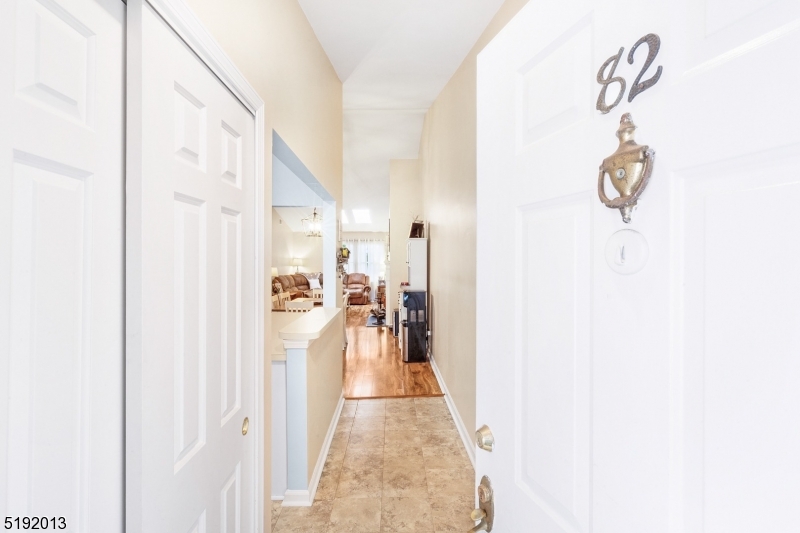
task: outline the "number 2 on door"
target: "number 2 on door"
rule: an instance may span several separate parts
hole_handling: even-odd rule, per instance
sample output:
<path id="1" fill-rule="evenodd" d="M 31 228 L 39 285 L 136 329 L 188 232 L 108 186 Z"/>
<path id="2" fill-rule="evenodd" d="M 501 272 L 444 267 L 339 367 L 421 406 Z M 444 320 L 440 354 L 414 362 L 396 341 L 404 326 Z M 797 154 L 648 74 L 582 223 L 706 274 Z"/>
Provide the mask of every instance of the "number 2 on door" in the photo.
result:
<path id="1" fill-rule="evenodd" d="M 620 76 L 614 76 L 615 71 L 624 52 L 624 47 L 621 47 L 617 53 L 606 60 L 600 68 L 597 74 L 597 81 L 602 87 L 595 108 L 605 115 L 619 104 L 624 94 L 626 87 L 626 80 Z M 637 41 L 630 50 L 627 60 L 629 64 L 633 65 L 635 52 L 640 45 L 647 44 L 648 52 L 644 65 L 635 79 L 628 95 L 628 103 L 632 101 L 637 95 L 655 85 L 661 77 L 662 71 L 662 66 L 658 66 L 655 75 L 644 81 L 640 80 L 652 64 L 660 49 L 660 39 L 658 35 L 650 33 L 644 36 Z M 609 85 L 619 83 L 619 92 L 614 102 L 610 105 L 606 104 L 606 95 Z M 605 72 L 608 67 L 608 73 Z"/>

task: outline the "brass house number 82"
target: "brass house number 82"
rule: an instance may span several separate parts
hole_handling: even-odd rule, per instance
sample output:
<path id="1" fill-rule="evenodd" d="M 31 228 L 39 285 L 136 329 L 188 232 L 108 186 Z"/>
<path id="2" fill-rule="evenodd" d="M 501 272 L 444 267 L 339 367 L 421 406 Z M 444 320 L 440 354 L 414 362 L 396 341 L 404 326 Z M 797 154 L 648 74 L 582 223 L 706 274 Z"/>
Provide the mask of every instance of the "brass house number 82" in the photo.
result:
<path id="1" fill-rule="evenodd" d="M 597 74 L 597 82 L 603 86 L 597 100 L 596 109 L 605 115 L 619 104 L 626 90 L 626 80 L 620 76 L 614 77 L 614 73 L 623 55 L 624 47 L 621 47 L 617 54 L 607 59 L 600 68 Z M 648 48 L 648 53 L 644 64 L 630 89 L 628 96 L 629 103 L 639 94 L 657 83 L 662 73 L 662 66 L 658 66 L 655 74 L 645 81 L 641 81 L 643 76 L 656 58 L 660 48 L 660 39 L 658 35 L 650 33 L 639 39 L 632 47 L 627 58 L 628 63 L 633 65 L 635 52 L 640 45 L 646 44 Z M 609 85 L 616 82 L 620 84 L 619 94 L 611 106 L 606 104 L 606 93 Z M 604 72 L 611 65 L 605 78 Z"/>

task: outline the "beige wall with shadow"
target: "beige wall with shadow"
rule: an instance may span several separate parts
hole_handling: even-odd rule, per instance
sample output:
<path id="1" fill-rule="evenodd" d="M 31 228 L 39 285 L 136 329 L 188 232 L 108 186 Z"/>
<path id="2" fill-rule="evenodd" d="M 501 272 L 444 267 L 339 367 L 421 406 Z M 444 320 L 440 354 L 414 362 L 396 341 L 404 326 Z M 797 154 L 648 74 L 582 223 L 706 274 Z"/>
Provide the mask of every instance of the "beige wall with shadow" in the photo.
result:
<path id="1" fill-rule="evenodd" d="M 475 417 L 476 379 L 476 258 L 476 160 L 477 114 L 476 109 L 477 55 L 525 4 L 528 0 L 506 0 L 467 56 L 426 114 L 420 146 L 419 159 L 420 184 L 426 222 L 430 223 L 430 290 L 432 299 L 433 351 L 435 360 L 467 430 L 471 432 L 477 427 Z"/>

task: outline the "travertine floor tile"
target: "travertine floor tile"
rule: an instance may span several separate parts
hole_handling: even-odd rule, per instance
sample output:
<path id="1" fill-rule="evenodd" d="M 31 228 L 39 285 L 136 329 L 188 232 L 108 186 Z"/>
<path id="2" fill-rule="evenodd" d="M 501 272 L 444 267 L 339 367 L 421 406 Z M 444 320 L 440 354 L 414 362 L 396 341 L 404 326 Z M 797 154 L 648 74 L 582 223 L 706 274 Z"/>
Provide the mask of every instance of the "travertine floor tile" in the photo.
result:
<path id="1" fill-rule="evenodd" d="M 411 454 L 384 455 L 384 469 L 398 469 L 402 468 L 415 469 L 425 469 L 424 456 L 416 453 L 416 450 L 411 450 Z"/>
<path id="2" fill-rule="evenodd" d="M 376 430 L 383 430 L 385 426 L 386 422 L 386 418 L 381 416 L 369 417 L 356 417 L 352 426 L 352 430 L 363 430 L 367 429 Z"/>
<path id="3" fill-rule="evenodd" d="M 470 468 L 464 468 L 460 469 L 426 469 L 426 475 L 429 494 L 432 496 L 447 495 L 462 496 L 469 496 L 473 494 L 474 490 L 474 471 Z"/>
<path id="4" fill-rule="evenodd" d="M 333 506 L 333 502 L 321 501 L 310 507 L 283 507 L 281 511 L 274 530 L 275 533 L 326 533 L 330 522 L 331 512 Z"/>
<path id="5" fill-rule="evenodd" d="M 464 533 L 476 525 L 476 522 L 472 521 L 470 517 L 470 513 L 475 507 L 475 501 L 473 496 L 463 496 L 459 497 L 445 496 L 429 498 L 434 522 L 434 529 L 436 533 Z"/>
<path id="6" fill-rule="evenodd" d="M 427 498 L 390 498 L 384 497 L 382 501 L 381 518 L 381 533 L 432 533 L 434 529 L 432 510 Z"/>
<path id="7" fill-rule="evenodd" d="M 422 446 L 411 444 L 402 446 L 388 445 L 384 447 L 384 458 L 396 457 L 409 459 L 417 457 L 424 462 L 422 450 Z"/>
<path id="8" fill-rule="evenodd" d="M 425 403 L 416 405 L 416 415 L 420 417 L 440 417 L 452 420 L 449 409 L 447 407 L 445 403 Z"/>
<path id="9" fill-rule="evenodd" d="M 400 429 L 402 430 L 387 430 L 385 431 L 384 438 L 385 446 L 398 448 L 409 447 L 417 447 L 422 445 L 418 432 L 414 430 Z"/>
<path id="10" fill-rule="evenodd" d="M 315 501 L 329 501 L 335 498 L 339 480 L 342 469 L 341 464 L 337 468 L 323 469 L 323 471 L 317 489 L 315 496 Z"/>
<path id="11" fill-rule="evenodd" d="M 351 469 L 378 470 L 383 469 L 384 455 L 384 448 L 379 447 L 377 448 L 349 448 L 345 456 L 343 464 Z"/>
<path id="12" fill-rule="evenodd" d="M 334 501 L 327 533 L 376 533 L 380 531 L 381 515 L 381 498 L 371 498 L 349 499 L 338 499 Z"/>
<path id="13" fill-rule="evenodd" d="M 354 468 L 344 467 L 340 475 L 339 482 L 336 493 L 336 498 L 380 498 L 382 494 L 383 484 L 382 469 L 375 470 L 371 469 Z"/>
<path id="14" fill-rule="evenodd" d="M 345 456 L 346 448 L 341 448 L 343 449 L 330 450 L 326 458 L 325 467 L 336 466 L 340 468 Z"/>
<path id="15" fill-rule="evenodd" d="M 468 517 L 474 503 L 474 472 L 453 421 L 442 398 L 401 399 L 346 401 L 336 428 L 315 496 L 315 501 L 312 507 L 281 507 L 278 501 L 272 505 L 272 525 L 274 533 L 437 533 L 464 532 L 475 525 Z"/>
<path id="16" fill-rule="evenodd" d="M 348 449 L 353 448 L 375 448 L 384 446 L 384 430 L 362 430 L 360 429 L 351 431 L 348 444 Z"/>
<path id="17" fill-rule="evenodd" d="M 385 403 L 386 403 L 387 407 L 391 405 L 414 405 L 416 399 L 407 397 L 398 397 L 394 398 L 388 398 L 384 399 Z"/>
<path id="18" fill-rule="evenodd" d="M 345 433 L 335 434 L 332 440 L 330 445 L 329 452 L 335 452 L 342 451 L 346 450 L 349 440 L 351 431 L 350 433 Z"/>
<path id="19" fill-rule="evenodd" d="M 455 427 L 452 419 L 448 417 L 438 416 L 433 416 L 427 417 L 417 416 L 417 428 L 421 430 L 447 430 L 452 429 Z"/>
<path id="20" fill-rule="evenodd" d="M 339 437 L 343 439 L 348 439 L 353 425 L 337 425 L 334 432 L 334 437 Z M 355 420 L 353 419 L 345 419 L 348 420 Z"/>
<path id="21" fill-rule="evenodd" d="M 452 428 L 440 429 L 428 429 L 420 430 L 416 433 L 422 446 L 436 446 L 453 444 L 461 442 L 460 436 L 454 426 Z"/>
<path id="22" fill-rule="evenodd" d="M 381 400 L 360 400 L 356 412 L 356 417 L 373 417 L 377 416 L 384 417 L 386 412 L 385 405 L 385 401 Z"/>
<path id="23" fill-rule="evenodd" d="M 367 407 L 382 406 L 386 407 L 387 399 L 362 399 L 358 401 L 358 405 Z"/>
<path id="24" fill-rule="evenodd" d="M 400 430 L 407 429 L 412 430 L 417 429 L 417 419 L 416 415 L 402 414 L 396 415 L 387 415 L 385 429 L 390 430 Z"/>
<path id="25" fill-rule="evenodd" d="M 383 497 L 414 497 L 425 498 L 428 494 L 428 486 L 426 480 L 426 472 L 423 466 L 417 466 L 407 463 L 403 464 L 402 458 L 393 458 L 398 462 L 393 464 L 390 459 L 383 469 Z"/>
<path id="26" fill-rule="evenodd" d="M 446 402 L 444 397 L 419 397 L 414 399 L 415 405 L 436 404 L 441 404 L 446 406 Z"/>
<path id="27" fill-rule="evenodd" d="M 471 464 L 460 442 L 456 442 L 439 446 L 425 446 L 422 448 L 425 459 L 425 465 L 426 469 L 457 469 L 470 468 Z"/>
<path id="28" fill-rule="evenodd" d="M 336 431 L 347 430 L 349 431 L 352 427 L 354 423 L 355 417 L 340 417 L 336 427 Z"/>
<path id="29" fill-rule="evenodd" d="M 282 501 L 276 500 L 278 501 L 272 501 L 271 508 L 271 520 L 272 530 L 274 530 L 277 521 L 280 515 Z"/>
<path id="30" fill-rule="evenodd" d="M 416 416 L 416 408 L 413 400 L 403 400 L 399 401 L 395 400 L 387 400 L 386 409 L 386 415 L 391 417 L 398 416 L 408 416 L 412 417 Z"/>

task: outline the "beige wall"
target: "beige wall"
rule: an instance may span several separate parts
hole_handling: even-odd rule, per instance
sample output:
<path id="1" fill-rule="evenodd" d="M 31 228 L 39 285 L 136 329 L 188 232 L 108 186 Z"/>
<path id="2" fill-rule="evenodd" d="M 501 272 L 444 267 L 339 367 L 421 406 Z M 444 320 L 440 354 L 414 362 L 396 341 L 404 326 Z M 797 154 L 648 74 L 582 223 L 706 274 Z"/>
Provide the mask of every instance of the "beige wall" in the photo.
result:
<path id="1" fill-rule="evenodd" d="M 282 223 L 279 214 L 273 209 L 271 210 L 272 230 L 272 244 L 271 267 L 277 267 L 279 274 L 287 274 L 295 271 L 291 264 L 291 253 L 293 233 L 288 225 Z"/>
<path id="2" fill-rule="evenodd" d="M 332 196 L 340 208 L 342 199 L 342 85 L 329 60 L 296 0 L 187 0 L 188 4 L 265 102 L 265 188 L 266 238 L 271 240 L 271 174 L 272 130 L 276 131 Z M 265 380 L 265 428 L 271 427 L 270 412 L 271 365 L 267 364 Z M 265 275 L 269 277 L 272 261 L 272 244 L 265 242 Z M 265 463 L 265 495 L 270 496 L 271 465 L 269 459 Z M 265 507 L 264 527 L 269 528 L 271 506 L 267 503 Z M 270 313 L 266 313 L 265 338 L 271 335 Z M 265 458 L 272 454 L 267 432 Z"/>
<path id="3" fill-rule="evenodd" d="M 411 224 L 415 217 L 424 218 L 419 167 L 418 160 L 414 159 L 399 159 L 390 161 L 390 253 L 389 286 L 387 294 L 387 308 L 394 311 L 397 307 L 397 294 L 400 289 L 400 281 L 407 281 L 406 246 Z"/>
<path id="4" fill-rule="evenodd" d="M 323 267 L 322 249 L 323 245 L 323 238 L 308 237 L 302 232 L 293 232 L 289 226 L 283 222 L 276 210 L 272 209 L 272 266 L 278 268 L 278 274 L 285 274 L 295 273 L 296 267 L 292 265 L 292 258 L 299 258 L 303 260 L 303 265 L 299 268 L 299 272 L 321 272 Z"/>
<path id="5" fill-rule="evenodd" d="M 475 430 L 476 364 L 475 311 L 476 289 L 476 56 L 525 4 L 528 0 L 507 0 L 500 9 L 427 113 L 424 122 L 419 158 L 421 193 L 424 203 L 425 220 L 430 223 L 430 289 L 432 301 L 433 351 L 435 360 L 467 430 Z M 392 209 L 392 230 L 396 213 Z"/>
<path id="6" fill-rule="evenodd" d="M 310 481 L 318 459 L 324 461 L 325 457 L 319 457 L 330 425 L 343 392 L 342 387 L 343 364 L 342 349 L 343 311 L 340 310 L 323 334 L 309 346 L 306 362 L 307 366 L 307 405 L 308 427 L 307 431 L 308 481 Z"/>
<path id="7" fill-rule="evenodd" d="M 307 237 L 303 232 L 293 232 L 292 236 L 291 257 L 302 259 L 303 265 L 299 267 L 299 272 L 322 272 L 323 266 L 323 256 L 322 251 L 323 247 L 322 238 Z M 292 266 L 291 271 L 294 272 L 296 268 Z"/>
<path id="8" fill-rule="evenodd" d="M 187 0 L 188 4 L 235 63 L 266 103 L 265 137 L 267 145 L 266 174 L 271 177 L 271 130 L 276 131 L 337 202 L 341 207 L 342 195 L 342 85 L 328 58 L 296 0 Z"/>

